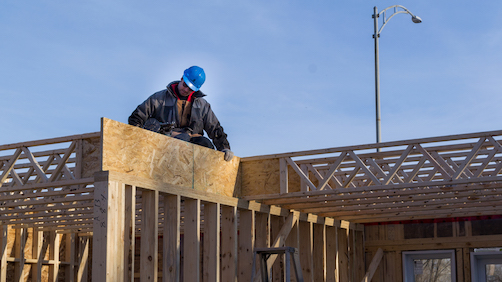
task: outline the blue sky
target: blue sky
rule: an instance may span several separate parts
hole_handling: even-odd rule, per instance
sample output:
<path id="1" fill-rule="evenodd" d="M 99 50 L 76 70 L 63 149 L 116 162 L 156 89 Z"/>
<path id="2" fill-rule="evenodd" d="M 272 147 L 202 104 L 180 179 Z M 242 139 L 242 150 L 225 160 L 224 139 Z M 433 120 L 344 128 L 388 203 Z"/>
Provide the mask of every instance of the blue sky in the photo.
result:
<path id="1" fill-rule="evenodd" d="M 205 68 L 207 80 L 202 89 L 228 135 L 232 150 L 240 157 L 371 143 L 375 142 L 373 7 L 383 8 L 397 4 L 402 5 L 424 20 L 415 25 L 408 14 L 395 15 L 386 25 L 380 38 L 382 141 L 390 141 L 501 129 L 500 116 L 502 81 L 502 1 L 423 0 L 419 1 L 336 1 L 330 0 L 292 1 L 127 1 L 102 0 L 96 1 L 5 1 L 0 1 L 0 144 L 6 144 L 99 131 L 100 118 L 105 117 L 125 123 L 137 105 L 172 81 L 180 78 L 184 69 L 194 64 Z"/>

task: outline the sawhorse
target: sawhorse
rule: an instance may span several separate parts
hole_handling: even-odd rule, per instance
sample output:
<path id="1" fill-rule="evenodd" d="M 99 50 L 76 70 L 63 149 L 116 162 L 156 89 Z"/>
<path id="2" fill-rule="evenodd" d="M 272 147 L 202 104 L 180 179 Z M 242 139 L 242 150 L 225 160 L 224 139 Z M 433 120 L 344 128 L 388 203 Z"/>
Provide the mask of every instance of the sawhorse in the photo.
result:
<path id="1" fill-rule="evenodd" d="M 255 248 L 254 252 L 252 272 L 252 277 L 251 281 L 254 281 L 255 266 L 256 256 L 258 255 L 260 259 L 260 264 L 261 282 L 269 282 L 268 270 L 267 263 L 268 258 L 273 254 L 281 255 L 285 255 L 285 282 L 291 282 L 290 269 L 290 256 L 292 255 L 294 270 L 295 270 L 296 280 L 299 282 L 304 282 L 303 278 L 302 271 L 299 258 L 299 254 L 297 249 L 292 247 L 279 247 L 275 248 Z"/>

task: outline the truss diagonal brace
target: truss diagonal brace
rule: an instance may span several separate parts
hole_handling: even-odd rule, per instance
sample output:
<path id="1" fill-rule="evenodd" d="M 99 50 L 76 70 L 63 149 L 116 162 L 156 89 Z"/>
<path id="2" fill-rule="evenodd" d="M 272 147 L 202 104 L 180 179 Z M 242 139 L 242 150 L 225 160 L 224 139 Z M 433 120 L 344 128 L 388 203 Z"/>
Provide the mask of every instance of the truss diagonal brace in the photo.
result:
<path id="1" fill-rule="evenodd" d="M 356 163 L 369 177 L 372 181 L 378 185 L 381 185 L 381 183 L 379 179 L 374 175 L 362 161 L 353 151 L 348 151 L 349 155 L 353 158 Z"/>
<path id="2" fill-rule="evenodd" d="M 450 174 L 447 173 L 445 169 L 441 166 L 437 160 L 433 158 L 433 156 L 419 144 L 415 144 L 416 147 L 429 161 L 443 176 L 443 177 L 445 180 L 451 178 Z"/>
<path id="3" fill-rule="evenodd" d="M 44 183 L 49 181 L 44 171 L 40 166 L 33 155 L 27 147 L 22 147 L 22 150 L 31 163 L 33 168 L 38 176 L 42 179 Z M 28 174 L 26 180 L 31 176 L 29 175 Z"/>
<path id="4" fill-rule="evenodd" d="M 410 144 L 400 157 L 400 159 L 396 162 L 394 166 L 387 176 L 386 179 L 384 179 L 382 184 L 386 185 L 389 184 L 389 183 L 396 174 L 408 156 L 415 146 L 414 144 Z"/>
<path id="5" fill-rule="evenodd" d="M 298 166 L 290 157 L 287 157 L 285 158 L 287 162 L 306 183 L 312 190 L 317 190 L 317 188 L 316 187 Z M 287 172 L 287 167 L 286 170 Z"/>
<path id="6" fill-rule="evenodd" d="M 459 167 L 455 174 L 452 177 L 453 181 L 459 178 L 460 176 L 464 171 L 471 163 L 474 158 L 478 153 L 484 143 L 486 139 L 485 137 L 482 137 L 477 143 L 471 151 L 466 157 L 466 158 L 463 162 Z"/>
<path id="7" fill-rule="evenodd" d="M 77 142 L 75 141 L 73 141 L 68 149 L 66 150 L 64 155 L 60 162 L 52 174 L 50 180 L 49 178 L 49 182 L 51 182 L 56 181 L 59 176 L 59 175 L 66 164 L 67 161 L 74 150 L 76 146 Z"/>
<path id="8" fill-rule="evenodd" d="M 334 174 L 337 169 L 338 169 L 348 153 L 346 151 L 342 153 L 332 165 L 330 168 L 330 170 L 326 174 L 322 183 L 319 185 L 318 190 L 324 190 L 330 179 Z"/>
<path id="9" fill-rule="evenodd" d="M 21 148 L 18 148 L 15 152 L 11 159 L 10 159 L 8 163 L 4 168 L 0 177 L 0 186 L 6 180 L 11 171 L 14 167 L 14 165 L 19 158 L 22 152 Z"/>

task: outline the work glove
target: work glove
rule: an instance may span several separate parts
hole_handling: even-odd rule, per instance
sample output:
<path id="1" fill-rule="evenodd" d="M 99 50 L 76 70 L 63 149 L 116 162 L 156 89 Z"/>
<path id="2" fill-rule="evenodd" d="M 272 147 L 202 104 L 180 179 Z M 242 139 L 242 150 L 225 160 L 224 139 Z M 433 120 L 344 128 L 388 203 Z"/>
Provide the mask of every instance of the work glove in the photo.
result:
<path id="1" fill-rule="evenodd" d="M 223 149 L 222 151 L 224 154 L 224 160 L 228 162 L 232 160 L 234 155 L 232 151 L 229 149 Z"/>

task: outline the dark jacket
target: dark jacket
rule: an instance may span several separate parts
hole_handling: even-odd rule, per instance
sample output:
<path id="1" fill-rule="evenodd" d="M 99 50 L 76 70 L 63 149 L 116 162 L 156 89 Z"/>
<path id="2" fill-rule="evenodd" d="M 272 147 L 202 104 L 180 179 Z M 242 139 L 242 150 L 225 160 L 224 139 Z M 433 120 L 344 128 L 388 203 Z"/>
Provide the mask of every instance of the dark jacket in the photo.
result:
<path id="1" fill-rule="evenodd" d="M 177 96 L 173 91 L 171 85 L 179 83 L 181 81 L 174 81 L 169 84 L 166 89 L 156 92 L 148 98 L 134 110 L 128 120 L 129 124 L 142 127 L 148 118 L 154 118 L 163 123 L 175 123 L 175 127 L 178 128 L 180 123 L 177 105 Z M 205 130 L 218 150 L 231 149 L 225 133 L 216 116 L 212 110 L 210 104 L 202 97 L 206 96 L 200 90 L 193 94 L 194 99 L 193 101 L 189 126 L 193 134 L 198 134 L 203 135 Z"/>

